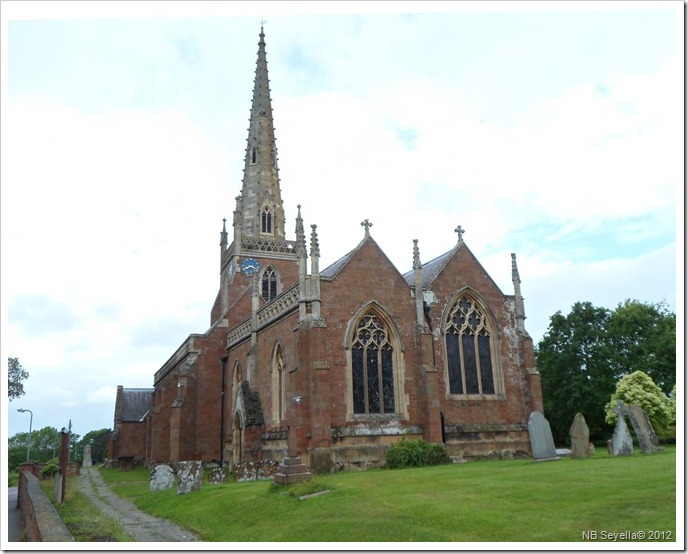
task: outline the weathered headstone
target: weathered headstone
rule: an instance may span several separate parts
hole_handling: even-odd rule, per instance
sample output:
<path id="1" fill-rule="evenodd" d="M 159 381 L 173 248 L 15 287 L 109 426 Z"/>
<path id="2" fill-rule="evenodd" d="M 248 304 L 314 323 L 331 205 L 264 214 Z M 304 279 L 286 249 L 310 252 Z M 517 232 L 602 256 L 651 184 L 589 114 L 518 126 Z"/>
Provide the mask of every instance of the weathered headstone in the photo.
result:
<path id="1" fill-rule="evenodd" d="M 629 417 L 632 426 L 638 439 L 639 444 L 642 452 L 647 453 L 657 452 L 662 450 L 651 423 L 645 411 L 640 406 L 632 404 L 625 407 L 625 410 Z"/>
<path id="2" fill-rule="evenodd" d="M 151 471 L 151 478 L 149 486 L 149 490 L 152 492 L 173 488 L 174 486 L 175 477 L 173 469 L 169 466 L 164 464 L 158 466 Z"/>
<path id="3" fill-rule="evenodd" d="M 202 462 L 198 461 L 183 461 L 178 464 L 177 474 L 178 480 L 177 493 L 178 495 L 190 493 L 200 488 L 203 474 Z"/>
<path id="4" fill-rule="evenodd" d="M 91 446 L 92 445 L 88 444 L 84 446 L 83 458 L 83 462 L 82 467 L 92 467 L 92 463 Z"/>
<path id="5" fill-rule="evenodd" d="M 534 411 L 530 415 L 528 422 L 528 431 L 532 449 L 533 457 L 535 460 L 554 459 L 558 459 L 549 423 L 542 413 L 538 411 Z"/>
<path id="6" fill-rule="evenodd" d="M 225 483 L 227 479 L 228 469 L 225 467 L 218 467 L 213 469 L 209 472 L 208 479 L 208 484 L 221 484 Z"/>
<path id="7" fill-rule="evenodd" d="M 591 445 L 589 439 L 589 430 L 584 417 L 581 413 L 577 413 L 570 429 L 571 447 L 570 458 L 586 458 L 591 456 Z"/>
<path id="8" fill-rule="evenodd" d="M 612 409 L 617 415 L 617 424 L 612 438 L 609 444 L 611 455 L 616 456 L 633 454 L 633 442 L 624 418 L 625 408 L 622 402 L 620 402 Z"/>

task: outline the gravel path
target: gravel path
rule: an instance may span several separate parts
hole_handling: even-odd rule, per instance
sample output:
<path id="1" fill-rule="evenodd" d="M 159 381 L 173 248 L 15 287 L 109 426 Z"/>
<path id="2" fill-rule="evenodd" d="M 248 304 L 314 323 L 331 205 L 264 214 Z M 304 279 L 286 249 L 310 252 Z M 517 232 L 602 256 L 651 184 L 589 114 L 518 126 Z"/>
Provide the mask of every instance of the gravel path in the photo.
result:
<path id="1" fill-rule="evenodd" d="M 96 468 L 82 468 L 80 472 L 79 485 L 81 490 L 103 514 L 117 521 L 130 536 L 137 542 L 188 542 L 200 540 L 197 536 L 169 521 L 149 515 L 141 511 L 130 502 L 115 495 L 104 481 Z"/>

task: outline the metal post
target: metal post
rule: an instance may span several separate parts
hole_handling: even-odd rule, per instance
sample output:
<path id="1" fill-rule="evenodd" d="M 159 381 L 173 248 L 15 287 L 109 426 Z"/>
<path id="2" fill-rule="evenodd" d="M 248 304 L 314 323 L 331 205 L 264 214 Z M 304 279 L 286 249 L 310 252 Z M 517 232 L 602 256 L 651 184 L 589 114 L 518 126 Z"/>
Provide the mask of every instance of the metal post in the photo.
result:
<path id="1" fill-rule="evenodd" d="M 26 460 L 29 461 L 30 459 L 31 440 L 32 436 L 32 424 L 33 414 L 31 410 L 18 408 L 17 411 L 21 413 L 29 412 L 30 414 L 30 420 L 29 437 L 28 442 L 27 455 Z"/>
<path id="2" fill-rule="evenodd" d="M 70 432 L 63 428 L 61 432 L 61 442 L 60 463 L 61 485 L 59 492 L 58 502 L 60 505 L 63 501 L 65 492 L 67 476 L 67 470 L 68 456 Z"/>

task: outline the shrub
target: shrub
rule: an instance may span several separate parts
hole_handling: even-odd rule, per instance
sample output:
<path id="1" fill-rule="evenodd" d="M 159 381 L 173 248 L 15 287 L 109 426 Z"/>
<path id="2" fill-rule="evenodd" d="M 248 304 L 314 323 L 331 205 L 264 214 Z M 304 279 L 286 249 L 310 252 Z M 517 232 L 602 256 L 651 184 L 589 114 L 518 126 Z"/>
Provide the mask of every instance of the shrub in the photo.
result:
<path id="1" fill-rule="evenodd" d="M 663 432 L 672 421 L 672 414 L 671 401 L 654 382 L 649 375 L 641 371 L 636 371 L 621 378 L 617 385 L 615 392 L 606 406 L 606 422 L 616 424 L 617 416 L 613 409 L 617 405 L 617 400 L 621 400 L 627 404 L 635 404 L 641 407 L 646 413 L 656 433 Z"/>
<path id="2" fill-rule="evenodd" d="M 407 440 L 403 437 L 400 441 L 394 444 L 388 449 L 386 457 L 386 467 L 391 469 L 409 467 L 418 467 L 445 464 L 451 462 L 443 444 L 432 444 L 422 440 Z"/>
<path id="3" fill-rule="evenodd" d="M 58 465 L 54 463 L 48 463 L 48 464 L 44 466 L 41 470 L 41 475 L 45 477 L 50 477 L 58 473 L 60 469 Z"/>

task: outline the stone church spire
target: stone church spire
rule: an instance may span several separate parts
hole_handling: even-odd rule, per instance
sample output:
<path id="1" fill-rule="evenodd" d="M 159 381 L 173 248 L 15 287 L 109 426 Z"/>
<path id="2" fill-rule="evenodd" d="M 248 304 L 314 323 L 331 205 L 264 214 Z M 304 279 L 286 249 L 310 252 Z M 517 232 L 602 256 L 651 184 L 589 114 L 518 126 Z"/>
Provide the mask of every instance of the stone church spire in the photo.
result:
<path id="1" fill-rule="evenodd" d="M 284 212 L 279 182 L 276 145 L 268 76 L 263 26 L 261 26 L 258 54 L 249 124 L 242 189 L 242 208 L 241 229 L 243 237 L 284 240 L 285 236 Z"/>

